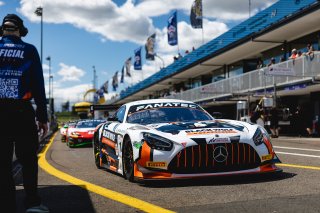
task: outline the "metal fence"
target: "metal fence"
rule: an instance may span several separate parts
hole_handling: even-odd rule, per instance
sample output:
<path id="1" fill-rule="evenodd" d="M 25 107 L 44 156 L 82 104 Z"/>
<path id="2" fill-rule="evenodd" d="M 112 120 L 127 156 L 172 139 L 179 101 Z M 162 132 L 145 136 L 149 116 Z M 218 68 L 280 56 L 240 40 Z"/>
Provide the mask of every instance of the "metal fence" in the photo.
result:
<path id="1" fill-rule="evenodd" d="M 294 60 L 290 59 L 286 61 L 268 67 L 264 67 L 241 75 L 235 76 L 202 86 L 164 97 L 167 98 L 189 100 L 195 102 L 199 102 L 211 99 L 215 99 L 229 96 L 233 94 L 238 94 L 257 91 L 261 90 L 265 90 L 275 85 L 280 86 L 303 82 L 312 80 L 312 77 L 320 76 L 320 52 L 316 51 L 313 55 L 304 55 L 299 57 Z M 271 72 L 273 70 L 280 70 L 284 69 L 287 73 Z"/>

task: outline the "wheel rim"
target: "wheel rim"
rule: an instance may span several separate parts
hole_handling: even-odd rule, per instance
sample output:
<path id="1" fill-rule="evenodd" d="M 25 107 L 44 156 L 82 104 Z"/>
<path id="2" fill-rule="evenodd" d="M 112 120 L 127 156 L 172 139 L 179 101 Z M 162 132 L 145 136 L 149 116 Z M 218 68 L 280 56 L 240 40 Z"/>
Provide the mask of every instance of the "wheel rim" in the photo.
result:
<path id="1" fill-rule="evenodd" d="M 133 169 L 133 154 L 132 147 L 129 141 L 124 148 L 124 173 L 127 178 L 130 177 L 131 174 Z"/>

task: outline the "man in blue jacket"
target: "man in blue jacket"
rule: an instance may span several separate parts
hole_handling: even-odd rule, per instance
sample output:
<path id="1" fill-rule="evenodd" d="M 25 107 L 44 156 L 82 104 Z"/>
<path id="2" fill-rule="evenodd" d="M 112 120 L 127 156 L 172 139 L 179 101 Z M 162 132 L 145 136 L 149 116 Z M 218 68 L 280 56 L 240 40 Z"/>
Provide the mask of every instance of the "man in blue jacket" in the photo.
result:
<path id="1" fill-rule="evenodd" d="M 20 38 L 27 35 L 28 31 L 21 18 L 14 14 L 8 14 L 3 20 L 0 30 L 0 35 L 2 38 L 0 41 L 0 120 L 1 124 L 0 133 L 0 161 L 1 175 L 4 181 L 0 181 L 0 196 L 1 208 L 9 210 L 8 212 L 15 212 L 16 208 L 15 185 L 12 173 L 12 160 L 14 151 L 19 162 L 22 166 L 23 184 L 25 191 L 25 202 L 26 212 L 49 212 L 48 208 L 41 204 L 41 200 L 37 192 L 38 182 L 38 162 L 37 153 L 39 146 L 39 131 L 43 136 L 47 134 L 48 128 L 47 121 L 48 123 L 46 100 L 42 67 L 37 49 L 33 45 L 23 42 Z M 36 105 L 35 111 L 30 101 L 33 99 Z"/>

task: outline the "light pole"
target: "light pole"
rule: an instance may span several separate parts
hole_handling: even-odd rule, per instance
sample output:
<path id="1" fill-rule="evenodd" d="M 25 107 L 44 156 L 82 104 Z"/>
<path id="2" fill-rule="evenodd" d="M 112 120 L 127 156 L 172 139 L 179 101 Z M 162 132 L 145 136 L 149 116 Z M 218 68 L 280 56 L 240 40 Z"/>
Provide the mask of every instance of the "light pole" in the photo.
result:
<path id="1" fill-rule="evenodd" d="M 159 68 L 161 69 L 165 67 L 165 65 L 164 60 L 158 55 L 156 54 L 154 55 L 160 59 L 162 63 L 162 67 Z"/>
<path id="2" fill-rule="evenodd" d="M 51 57 L 49 56 L 45 59 L 48 60 L 49 66 L 49 101 L 51 98 Z"/>
<path id="3" fill-rule="evenodd" d="M 51 89 L 52 85 L 52 81 L 51 68 L 51 57 L 49 56 L 45 59 L 48 60 L 49 66 L 49 87 L 48 85 L 49 91 L 49 101 L 50 111 L 50 115 L 51 117 L 53 112 L 52 99 L 52 87 Z"/>
<path id="4" fill-rule="evenodd" d="M 96 75 L 96 70 L 94 65 L 93 67 L 93 89 L 96 89 L 96 80 L 97 76 Z"/>
<path id="5" fill-rule="evenodd" d="M 41 39 L 40 37 L 41 42 L 40 47 L 41 45 L 40 58 L 42 64 L 43 49 L 43 9 L 42 7 L 38 7 L 35 11 L 35 13 L 36 15 L 41 17 Z"/>

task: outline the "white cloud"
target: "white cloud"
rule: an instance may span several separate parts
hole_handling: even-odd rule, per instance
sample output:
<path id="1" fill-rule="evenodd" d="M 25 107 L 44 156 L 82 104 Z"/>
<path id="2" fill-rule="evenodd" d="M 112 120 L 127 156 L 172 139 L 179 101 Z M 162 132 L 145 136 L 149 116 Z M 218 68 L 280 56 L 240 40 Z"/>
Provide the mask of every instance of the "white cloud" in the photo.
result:
<path id="1" fill-rule="evenodd" d="M 184 1 L 178 0 L 142 0 L 141 3 L 137 4 L 136 7 L 137 12 L 144 14 L 149 17 L 154 17 L 164 15 L 168 13 L 172 10 L 184 10 L 184 12 L 189 12 L 192 4 L 193 0 L 182 0 Z"/>
<path id="2" fill-rule="evenodd" d="M 61 108 L 61 104 L 66 103 L 64 102 L 69 101 L 70 103 L 70 105 L 72 105 L 78 102 L 81 102 L 85 100 L 83 96 L 84 96 L 85 92 L 89 90 L 92 86 L 91 84 L 80 84 L 75 86 L 63 88 L 61 86 L 58 82 L 54 81 L 53 88 L 53 94 L 55 101 L 55 106 L 56 110 L 60 110 Z"/>
<path id="3" fill-rule="evenodd" d="M 59 71 L 58 72 L 57 71 L 58 75 L 62 76 L 62 80 L 60 81 L 80 81 L 80 79 L 85 73 L 86 72 L 79 68 L 78 68 L 75 66 L 69 66 L 63 63 L 60 63 L 59 66 L 61 67 Z"/>
<path id="4" fill-rule="evenodd" d="M 1 1 L 0 2 L 0 6 L 4 5 L 5 3 Z"/>
<path id="5" fill-rule="evenodd" d="M 132 3 L 132 0 L 128 0 L 125 4 L 118 6 L 111 0 L 98 0 L 94 1 L 72 0 L 67 1 L 63 0 L 42 0 L 44 22 L 57 24 L 68 23 L 90 32 L 96 33 L 102 36 L 101 41 L 109 40 L 116 41 L 129 41 L 140 44 L 144 43 L 147 36 L 156 31 L 151 18 L 163 15 L 167 15 L 170 11 L 175 9 L 182 10 L 185 14 L 189 14 L 193 0 L 142 0 L 136 5 Z M 204 17 L 227 21 L 234 20 L 242 20 L 248 17 L 248 4 L 242 0 L 225 1 L 215 0 L 203 0 Z M 18 10 L 30 20 L 35 22 L 40 21 L 40 17 L 34 16 L 35 5 L 34 1 L 25 0 L 21 0 L 21 6 Z M 266 7 L 272 3 L 276 2 L 276 0 L 257 1 L 252 1 L 252 15 L 259 10 Z M 210 27 L 204 23 L 205 29 Z"/>
<path id="6" fill-rule="evenodd" d="M 68 23 L 85 30 L 89 32 L 98 33 L 108 40 L 117 41 L 127 41 L 140 42 L 146 38 L 144 36 L 154 31 L 151 19 L 146 16 L 142 13 L 137 13 L 133 4 L 129 1 L 120 7 L 119 7 L 110 0 L 91 1 L 75 0 L 68 0 L 70 1 L 60 0 L 51 1 L 49 0 L 43 0 L 42 2 L 44 22 L 57 24 Z M 21 8 L 18 10 L 31 21 L 38 21 L 41 19 L 34 15 L 35 6 L 33 1 L 23 0 L 21 2 Z"/>

